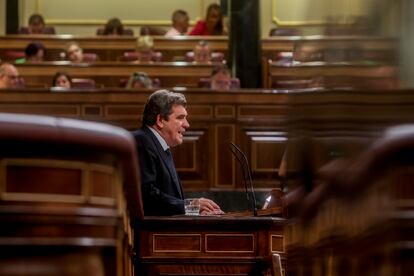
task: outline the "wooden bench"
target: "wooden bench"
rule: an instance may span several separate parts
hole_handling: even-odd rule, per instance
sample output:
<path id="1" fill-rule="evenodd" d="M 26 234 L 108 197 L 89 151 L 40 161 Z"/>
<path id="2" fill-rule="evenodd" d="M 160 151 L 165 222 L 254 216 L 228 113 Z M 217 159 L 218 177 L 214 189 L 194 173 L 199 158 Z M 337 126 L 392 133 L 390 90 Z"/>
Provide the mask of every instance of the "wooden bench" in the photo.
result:
<path id="1" fill-rule="evenodd" d="M 314 53 L 319 53 L 319 56 L 323 57 L 325 52 L 332 50 L 341 50 L 342 54 L 357 50 L 361 53 L 360 57 L 367 60 L 376 61 L 382 56 L 383 58 L 387 57 L 391 58 L 395 61 L 398 55 L 398 39 L 387 37 L 352 36 L 276 36 L 261 39 L 262 58 L 276 60 L 277 60 L 279 52 L 293 52 L 295 48 L 306 45 L 313 49 Z"/>
<path id="2" fill-rule="evenodd" d="M 398 68 L 391 65 L 383 65 L 360 62 L 342 62 L 336 63 L 314 62 L 286 64 L 281 64 L 269 60 L 264 73 L 264 86 L 267 88 L 292 89 L 297 88 L 316 87 L 333 88 L 344 87 L 362 89 L 376 88 L 383 89 L 390 88 L 398 88 Z M 307 86 L 303 86 L 303 81 L 307 81 Z"/>
<path id="3" fill-rule="evenodd" d="M 64 51 L 66 44 L 71 41 L 77 41 L 85 52 L 92 52 L 98 54 L 101 61 L 118 61 L 124 51 L 134 51 L 136 48 L 136 37 L 118 37 L 92 36 L 60 35 L 33 35 L 29 36 L 25 35 L 9 35 L 5 36 L 0 36 L 0 58 L 5 61 L 5 51 L 18 50 L 23 51 L 29 42 L 36 41 L 42 43 L 46 49 L 46 60 L 52 61 L 61 60 L 60 53 Z M 185 53 L 193 50 L 195 45 L 201 40 L 208 42 L 213 51 L 225 53 L 226 60 L 228 56 L 228 38 L 224 36 L 194 36 L 174 37 L 154 36 L 154 50 L 159 51 L 163 53 L 163 61 L 172 61 L 176 59 L 184 60 Z"/>
<path id="4" fill-rule="evenodd" d="M 26 86 L 31 87 L 46 87 L 51 86 L 53 76 L 56 72 L 61 71 L 67 72 L 72 77 L 94 79 L 98 87 L 120 87 L 121 79 L 127 79 L 135 72 L 145 72 L 152 78 L 158 78 L 162 87 L 173 87 L 178 86 L 193 87 L 197 87 L 200 79 L 210 76 L 213 67 L 219 65 L 215 63 L 203 63 L 205 64 L 182 62 L 165 62 L 143 63 L 109 62 L 86 63 L 76 64 L 65 61 L 59 61 L 55 62 L 45 62 L 38 64 L 25 64 L 17 65 L 19 73 L 25 80 Z"/>

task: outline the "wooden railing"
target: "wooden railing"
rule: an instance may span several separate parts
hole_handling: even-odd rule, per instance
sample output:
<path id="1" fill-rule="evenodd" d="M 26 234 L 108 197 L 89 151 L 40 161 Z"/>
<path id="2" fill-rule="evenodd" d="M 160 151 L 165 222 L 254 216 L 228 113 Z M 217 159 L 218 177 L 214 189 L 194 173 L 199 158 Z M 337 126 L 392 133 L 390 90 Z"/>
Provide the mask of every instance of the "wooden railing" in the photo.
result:
<path id="1" fill-rule="evenodd" d="M 72 77 L 93 79 L 98 87 L 120 87 L 122 82 L 125 83 L 134 72 L 146 72 L 150 78 L 158 78 L 162 87 L 172 87 L 176 86 L 197 87 L 199 82 L 200 78 L 208 78 L 211 74 L 212 68 L 219 64 L 213 63 L 166 62 L 142 63 L 110 62 L 85 63 L 77 64 L 64 61 L 58 61 L 56 62 L 30 63 L 19 65 L 17 67 L 20 75 L 24 78 L 26 86 L 31 87 L 51 87 L 53 75 L 57 72 L 62 71 L 66 72 Z"/>

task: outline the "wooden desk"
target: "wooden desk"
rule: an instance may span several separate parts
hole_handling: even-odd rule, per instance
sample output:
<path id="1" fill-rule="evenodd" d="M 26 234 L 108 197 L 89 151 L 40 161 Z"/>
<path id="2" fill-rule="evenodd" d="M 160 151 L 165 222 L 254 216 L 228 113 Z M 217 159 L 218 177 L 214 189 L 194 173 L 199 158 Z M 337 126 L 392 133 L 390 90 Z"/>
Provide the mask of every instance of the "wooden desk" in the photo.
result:
<path id="1" fill-rule="evenodd" d="M 276 60 L 277 52 L 293 52 L 295 45 L 307 45 L 311 47 L 316 51 L 322 51 L 326 49 L 350 49 L 357 48 L 366 51 L 394 51 L 398 50 L 398 39 L 394 38 L 384 37 L 353 36 L 275 36 L 261 39 L 262 56 L 268 59 Z"/>
<path id="2" fill-rule="evenodd" d="M 284 219 L 268 217 L 195 217 L 179 216 L 175 217 L 145 217 L 138 227 L 139 231 L 136 235 L 136 248 L 138 259 L 139 275 L 248 275 L 253 269 L 257 269 L 266 256 L 275 253 L 282 254 L 284 264 L 285 243 L 283 233 Z"/>
<path id="3" fill-rule="evenodd" d="M 395 88 L 398 82 L 398 68 L 390 65 L 383 65 L 359 62 L 352 63 L 348 62 L 333 63 L 317 62 L 298 63 L 281 65 L 276 62 L 268 61 L 268 71 L 264 76 L 265 88 L 276 87 L 279 85 L 276 83 L 284 80 L 309 80 L 313 78 L 321 78 L 324 82 L 324 87 L 343 87 L 366 88 Z M 277 87 L 280 88 L 287 88 L 285 87 Z"/>
<path id="4" fill-rule="evenodd" d="M 61 71 L 67 72 L 73 77 L 94 79 L 98 87 L 102 86 L 109 87 L 120 87 L 120 79 L 128 79 L 133 72 L 145 72 L 152 78 L 159 78 L 162 86 L 165 87 L 184 86 L 189 87 L 197 87 L 200 78 L 210 76 L 212 68 L 218 64 L 212 63 L 202 63 L 176 62 L 137 63 L 115 62 L 108 62 L 86 63 L 77 64 L 64 61 L 59 61 L 55 62 L 46 62 L 35 64 L 25 64 L 17 65 L 20 74 L 25 80 L 27 86 L 32 87 L 47 87 L 51 85 L 53 76 L 56 72 Z"/>
<path id="5" fill-rule="evenodd" d="M 59 54 L 64 50 L 66 44 L 71 41 L 77 41 L 85 52 L 93 52 L 99 55 L 101 61 L 117 61 L 124 51 L 134 51 L 136 47 L 136 37 L 116 37 L 94 36 L 55 35 L 39 35 L 35 36 L 19 35 L 8 35 L 6 36 L 0 36 L 0 58 L 4 59 L 4 53 L 8 50 L 24 50 L 28 43 L 35 41 L 42 43 L 46 49 L 46 60 L 60 60 Z M 163 61 L 172 61 L 177 56 L 183 57 L 186 52 L 193 50 L 198 41 L 203 40 L 209 43 L 212 50 L 222 52 L 228 57 L 228 38 L 225 36 L 195 36 L 175 37 L 153 36 L 154 40 L 154 50 L 163 52 Z"/>

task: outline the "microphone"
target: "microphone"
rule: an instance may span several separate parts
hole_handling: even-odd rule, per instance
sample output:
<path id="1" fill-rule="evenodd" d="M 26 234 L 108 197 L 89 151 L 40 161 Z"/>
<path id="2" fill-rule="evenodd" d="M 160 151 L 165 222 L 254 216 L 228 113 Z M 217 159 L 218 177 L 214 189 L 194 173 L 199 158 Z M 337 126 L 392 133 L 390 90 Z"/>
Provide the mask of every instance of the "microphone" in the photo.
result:
<path id="1" fill-rule="evenodd" d="M 236 158 L 240 164 L 242 171 L 245 186 L 246 192 L 247 200 L 250 201 L 248 190 L 247 182 L 249 182 L 251 194 L 252 194 L 252 200 L 254 216 L 257 216 L 257 204 L 254 190 L 250 167 L 246 155 L 232 142 L 229 143 L 229 144 L 231 152 Z"/>

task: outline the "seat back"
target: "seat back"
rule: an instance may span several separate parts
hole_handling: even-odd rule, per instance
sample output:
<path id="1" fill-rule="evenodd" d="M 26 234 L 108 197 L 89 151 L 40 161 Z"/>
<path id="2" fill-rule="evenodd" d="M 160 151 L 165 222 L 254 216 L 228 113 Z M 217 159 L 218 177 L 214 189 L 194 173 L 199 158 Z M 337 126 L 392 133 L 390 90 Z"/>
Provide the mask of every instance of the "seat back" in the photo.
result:
<path id="1" fill-rule="evenodd" d="M 152 87 L 155 88 L 160 88 L 161 86 L 161 82 L 159 78 L 151 78 L 152 82 Z M 119 83 L 119 87 L 124 88 L 126 88 L 129 79 L 127 78 L 121 78 Z"/>
<path id="2" fill-rule="evenodd" d="M 210 88 L 211 86 L 211 79 L 209 78 L 200 78 L 199 82 L 198 83 L 198 87 L 201 88 Z M 239 79 L 234 77 L 234 78 L 231 79 L 231 82 L 230 89 L 239 89 L 240 87 L 240 81 Z"/>
<path id="3" fill-rule="evenodd" d="M 154 36 L 164 36 L 167 31 L 167 29 L 166 28 L 150 26 L 141 26 L 140 31 L 140 35 L 143 36 L 147 35 Z"/>
<path id="4" fill-rule="evenodd" d="M 5 51 L 4 56 L 4 60 L 9 61 L 13 61 L 20 58 L 25 58 L 25 52 L 23 51 L 8 50 L 10 51 Z"/>
<path id="5" fill-rule="evenodd" d="M 134 34 L 133 30 L 131 29 L 123 29 L 123 31 L 122 35 L 125 36 L 133 36 Z M 105 28 L 101 27 L 97 29 L 96 34 L 96 35 L 101 36 L 105 35 L 104 32 Z"/>
<path id="6" fill-rule="evenodd" d="M 225 61 L 225 57 L 224 53 L 220 52 L 212 52 L 211 55 L 211 62 L 223 62 Z M 188 62 L 194 62 L 194 51 L 188 51 L 190 52 L 186 52 L 185 56 L 185 60 Z"/>
<path id="7" fill-rule="evenodd" d="M 91 89 L 96 87 L 96 85 L 95 80 L 88 78 L 72 78 L 71 87 L 74 88 L 82 88 Z"/>
<path id="8" fill-rule="evenodd" d="M 95 62 L 99 60 L 99 58 L 97 54 L 95 53 L 83 53 L 83 61 L 86 62 Z"/>
<path id="9" fill-rule="evenodd" d="M 272 28 L 269 33 L 269 36 L 300 36 L 302 35 L 302 31 L 298 29 L 294 28 L 282 28 L 278 27 L 276 28 Z"/>
<path id="10" fill-rule="evenodd" d="M 143 218 L 143 212 L 141 199 L 139 170 L 134 139 L 126 130 L 106 124 L 44 116 L 10 114 L 0 113 L 0 169 L 2 178 L 0 196 L 0 245 L 2 249 L 0 261 L 0 274 L 17 275 L 23 266 L 28 271 L 27 275 L 37 275 L 34 271 L 53 271 L 53 275 L 130 275 L 131 262 L 130 253 L 132 234 L 131 226 Z"/>
<path id="11" fill-rule="evenodd" d="M 138 60 L 139 56 L 137 52 L 135 51 L 127 51 L 123 53 L 123 55 L 118 59 L 121 61 L 134 61 Z M 151 59 L 154 62 L 158 62 L 162 61 L 163 57 L 163 56 L 162 52 L 156 51 L 154 51 Z"/>
<path id="12" fill-rule="evenodd" d="M 43 31 L 43 34 L 48 34 L 52 35 L 56 34 L 55 28 L 52 26 L 46 26 Z M 22 26 L 24 27 L 20 27 L 18 31 L 18 34 L 29 34 L 29 28 L 26 26 Z"/>

